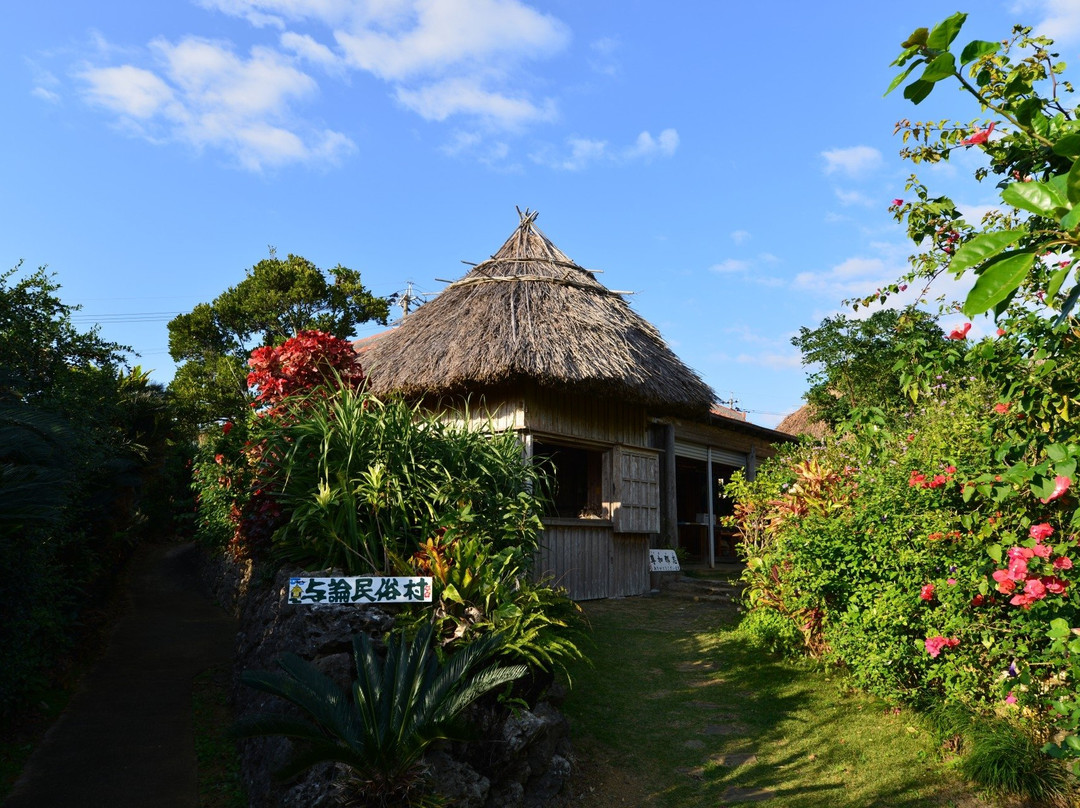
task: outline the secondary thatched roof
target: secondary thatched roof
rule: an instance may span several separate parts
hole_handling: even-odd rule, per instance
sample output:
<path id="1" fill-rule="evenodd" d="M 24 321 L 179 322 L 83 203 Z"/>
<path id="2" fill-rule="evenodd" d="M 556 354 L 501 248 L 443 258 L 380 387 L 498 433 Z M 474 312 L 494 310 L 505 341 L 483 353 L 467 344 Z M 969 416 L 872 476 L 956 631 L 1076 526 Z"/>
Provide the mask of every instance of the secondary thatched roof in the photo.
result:
<path id="1" fill-rule="evenodd" d="M 566 388 L 629 399 L 663 411 L 706 414 L 715 398 L 711 389 L 667 347 L 658 331 L 630 308 L 620 295 L 598 282 L 592 273 L 570 260 L 535 225 L 536 212 L 525 212 L 517 229 L 491 258 L 481 263 L 370 346 L 362 359 L 371 389 L 378 394 L 394 390 L 408 397 L 473 391 L 530 380 L 544 387 Z"/>
<path id="2" fill-rule="evenodd" d="M 821 440 L 829 436 L 831 431 L 828 425 L 823 421 L 818 419 L 814 408 L 807 404 L 787 416 L 777 425 L 776 430 L 797 436 L 806 435 Z"/>

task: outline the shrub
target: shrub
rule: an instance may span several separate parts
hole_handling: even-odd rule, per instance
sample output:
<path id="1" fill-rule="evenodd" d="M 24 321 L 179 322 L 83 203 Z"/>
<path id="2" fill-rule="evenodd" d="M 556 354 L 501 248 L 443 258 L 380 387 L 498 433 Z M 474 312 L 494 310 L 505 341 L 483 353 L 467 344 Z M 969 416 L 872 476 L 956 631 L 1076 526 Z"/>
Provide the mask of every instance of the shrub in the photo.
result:
<path id="1" fill-rule="evenodd" d="M 348 694 L 309 663 L 292 654 L 279 661 L 283 673 L 245 672 L 241 679 L 248 685 L 288 700 L 308 717 L 263 716 L 247 719 L 237 727 L 243 737 L 282 735 L 301 741 L 303 747 L 277 775 L 286 780 L 320 763 L 337 762 L 349 772 L 339 786 L 344 803 L 356 806 L 405 806 L 421 804 L 431 784 L 426 782 L 421 760 L 426 749 L 436 740 L 463 739 L 467 732 L 457 720 L 464 709 L 483 694 L 523 676 L 527 669 L 523 666 L 486 665 L 496 651 L 500 640 L 493 636 L 468 645 L 441 663 L 432 645 L 433 629 L 427 626 L 410 641 L 400 636 L 387 637 L 385 655 L 379 653 L 371 639 L 361 634 L 354 639 L 353 650 L 357 676 Z"/>

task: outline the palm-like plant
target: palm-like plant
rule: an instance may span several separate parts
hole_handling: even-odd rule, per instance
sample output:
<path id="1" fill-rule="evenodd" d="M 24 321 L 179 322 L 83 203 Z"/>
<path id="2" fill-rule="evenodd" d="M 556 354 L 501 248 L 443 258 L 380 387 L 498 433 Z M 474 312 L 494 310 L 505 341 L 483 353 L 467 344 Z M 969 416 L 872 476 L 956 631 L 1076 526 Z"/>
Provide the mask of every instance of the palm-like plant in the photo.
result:
<path id="1" fill-rule="evenodd" d="M 303 748 L 276 775 L 288 779 L 320 763 L 337 762 L 350 771 L 341 792 L 351 806 L 415 806 L 423 797 L 423 753 L 433 741 L 465 737 L 459 718 L 465 708 L 483 694 L 527 673 L 525 666 L 484 665 L 498 649 L 499 639 L 493 636 L 464 647 L 442 664 L 432 646 L 432 628 L 427 626 L 410 641 L 402 637 L 387 638 L 385 657 L 381 657 L 369 636 L 359 635 L 353 641 L 357 677 L 349 694 L 307 662 L 292 654 L 279 660 L 283 672 L 245 672 L 241 678 L 249 686 L 284 698 L 308 714 L 310 720 L 285 716 L 259 716 L 240 723 L 238 730 L 242 736 L 284 735 L 303 742 Z"/>

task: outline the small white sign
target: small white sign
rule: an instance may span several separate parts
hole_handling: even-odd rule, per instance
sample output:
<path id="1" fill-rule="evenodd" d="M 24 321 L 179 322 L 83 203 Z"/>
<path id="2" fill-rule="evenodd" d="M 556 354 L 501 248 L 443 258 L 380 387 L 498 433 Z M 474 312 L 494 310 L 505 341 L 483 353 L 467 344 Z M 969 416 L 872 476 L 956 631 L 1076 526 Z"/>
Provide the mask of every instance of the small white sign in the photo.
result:
<path id="1" fill-rule="evenodd" d="M 432 601 L 432 577 L 379 577 L 365 576 L 361 577 L 300 577 L 290 578 L 288 589 L 288 604 L 314 604 L 341 603 L 347 604 L 362 603 L 411 603 Z"/>
<path id="2" fill-rule="evenodd" d="M 675 550 L 669 549 L 649 549 L 649 572 L 656 572 L 680 571 L 681 568 Z"/>

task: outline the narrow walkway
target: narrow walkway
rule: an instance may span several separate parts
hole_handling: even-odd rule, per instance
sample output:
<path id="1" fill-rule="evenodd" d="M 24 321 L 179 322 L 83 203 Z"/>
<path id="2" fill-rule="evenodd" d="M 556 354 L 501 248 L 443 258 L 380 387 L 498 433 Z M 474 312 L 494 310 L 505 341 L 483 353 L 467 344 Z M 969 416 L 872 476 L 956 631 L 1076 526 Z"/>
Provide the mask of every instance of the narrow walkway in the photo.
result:
<path id="1" fill-rule="evenodd" d="M 231 659 L 236 629 L 235 621 L 212 603 L 198 576 L 198 550 L 192 545 L 150 545 L 137 549 L 130 575 L 130 603 L 114 629 L 104 656 L 84 679 L 68 707 L 33 754 L 7 801 L 4 808 L 42 808 L 46 806 L 89 808 L 192 808 L 198 805 L 197 776 L 192 723 L 192 679 L 198 672 Z"/>

